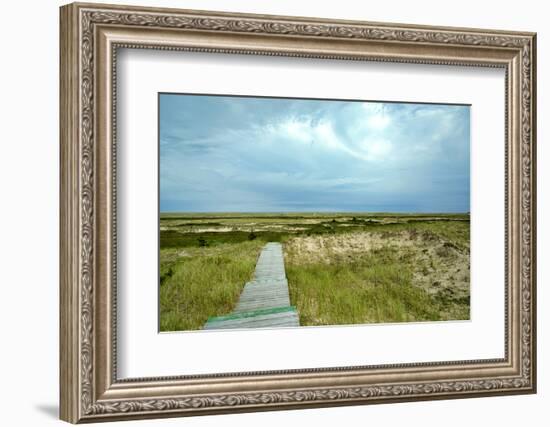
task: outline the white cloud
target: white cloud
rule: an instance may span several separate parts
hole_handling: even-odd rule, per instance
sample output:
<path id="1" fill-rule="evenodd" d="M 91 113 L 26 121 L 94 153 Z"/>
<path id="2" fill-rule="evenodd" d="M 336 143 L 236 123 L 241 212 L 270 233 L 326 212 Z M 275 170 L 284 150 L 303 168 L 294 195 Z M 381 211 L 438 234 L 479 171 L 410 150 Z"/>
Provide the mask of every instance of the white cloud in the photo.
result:
<path id="1" fill-rule="evenodd" d="M 239 210 L 239 206 L 254 210 L 317 209 L 328 207 L 341 209 L 435 209 L 457 209 L 468 210 L 468 117 L 463 107 L 356 102 L 344 103 L 281 100 L 277 109 L 273 100 L 233 99 L 239 108 L 228 108 L 214 99 L 208 104 L 206 98 L 194 98 L 182 111 L 192 112 L 195 116 L 182 119 L 177 108 L 170 121 L 165 117 L 161 131 L 161 200 L 183 200 L 181 208 L 198 209 Z M 419 188 L 426 193 L 420 200 L 417 195 Z M 463 195 L 456 199 L 457 192 Z"/>
<path id="2" fill-rule="evenodd" d="M 359 146 L 359 149 L 348 143 L 337 134 L 332 123 L 327 119 L 317 122 L 307 119 L 302 119 L 293 117 L 276 125 L 268 125 L 265 130 L 275 138 L 282 138 L 310 145 L 322 150 L 334 150 L 342 152 L 359 159 L 365 160 L 369 160 L 369 156 Z M 381 149 L 374 147 L 375 152 Z"/>
<path id="3" fill-rule="evenodd" d="M 381 131 L 387 128 L 391 123 L 391 118 L 389 114 L 386 114 L 383 104 L 377 103 L 363 103 L 363 108 L 366 113 L 366 118 L 365 122 L 368 129 Z"/>
<path id="4" fill-rule="evenodd" d="M 386 128 L 390 125 L 391 121 L 390 117 L 389 116 L 384 114 L 385 113 L 379 113 L 368 117 L 367 122 L 368 127 L 372 129 L 378 130 L 382 130 Z"/>
<path id="5" fill-rule="evenodd" d="M 291 118 L 291 119 L 282 123 L 278 126 L 269 126 L 269 130 L 277 135 L 281 132 L 287 135 L 291 139 L 296 140 L 302 142 L 310 142 L 311 140 L 312 128 L 310 120 L 300 120 L 296 118 Z"/>
<path id="6" fill-rule="evenodd" d="M 378 139 L 374 140 L 364 140 L 364 147 L 366 151 L 368 159 L 374 161 L 382 160 L 387 158 L 392 151 L 392 145 L 391 141 L 384 139 Z"/>

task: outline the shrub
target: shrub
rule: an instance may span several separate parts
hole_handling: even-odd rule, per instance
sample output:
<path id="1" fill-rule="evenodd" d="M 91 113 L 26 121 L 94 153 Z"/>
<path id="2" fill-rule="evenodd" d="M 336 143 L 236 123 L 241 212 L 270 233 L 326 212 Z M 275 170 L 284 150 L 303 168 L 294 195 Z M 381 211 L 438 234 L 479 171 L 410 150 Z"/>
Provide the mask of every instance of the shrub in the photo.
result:
<path id="1" fill-rule="evenodd" d="M 161 287 L 167 280 L 173 276 L 174 272 L 174 271 L 171 266 L 168 270 L 168 271 L 161 275 L 160 282 Z"/>

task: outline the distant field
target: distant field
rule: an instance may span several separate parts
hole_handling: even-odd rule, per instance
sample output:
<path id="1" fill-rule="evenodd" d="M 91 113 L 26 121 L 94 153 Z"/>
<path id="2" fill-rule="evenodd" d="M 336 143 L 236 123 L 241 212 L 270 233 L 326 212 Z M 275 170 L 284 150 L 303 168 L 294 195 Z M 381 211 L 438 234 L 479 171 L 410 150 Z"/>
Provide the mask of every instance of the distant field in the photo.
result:
<path id="1" fill-rule="evenodd" d="M 390 322 L 469 319 L 470 308 L 470 214 L 312 213 L 275 214 L 209 213 L 162 213 L 160 219 L 160 326 L 163 331 L 201 329 L 208 317 L 229 314 L 236 303 L 244 285 L 252 276 L 259 252 L 267 242 L 282 242 L 291 301 L 297 308 L 302 326 Z"/>

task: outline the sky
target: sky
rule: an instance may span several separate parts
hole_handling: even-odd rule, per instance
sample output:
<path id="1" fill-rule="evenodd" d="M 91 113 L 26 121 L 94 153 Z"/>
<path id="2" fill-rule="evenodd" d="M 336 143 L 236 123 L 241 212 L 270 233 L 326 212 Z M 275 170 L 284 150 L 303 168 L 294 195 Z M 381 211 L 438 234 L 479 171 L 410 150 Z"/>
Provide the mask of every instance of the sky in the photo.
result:
<path id="1" fill-rule="evenodd" d="M 160 186 L 160 212 L 460 212 L 470 212 L 470 106 L 460 105 L 396 103 L 172 94 L 159 94 Z"/>

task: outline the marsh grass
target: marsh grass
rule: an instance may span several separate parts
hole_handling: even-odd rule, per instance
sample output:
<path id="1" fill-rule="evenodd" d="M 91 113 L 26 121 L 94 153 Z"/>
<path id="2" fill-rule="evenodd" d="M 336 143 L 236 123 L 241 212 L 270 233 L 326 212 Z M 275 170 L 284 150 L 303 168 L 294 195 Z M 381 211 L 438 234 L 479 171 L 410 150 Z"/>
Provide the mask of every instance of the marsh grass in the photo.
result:
<path id="1" fill-rule="evenodd" d="M 292 306 L 297 305 L 301 326 L 468 319 L 470 311 L 469 274 L 470 227 L 468 214 L 445 215 L 349 214 L 188 214 L 160 215 L 160 330 L 165 331 L 202 329 L 208 317 L 227 314 L 232 311 L 246 282 L 251 279 L 260 250 L 268 242 L 282 242 L 285 254 L 285 264 Z M 311 250 L 294 243 L 317 241 L 323 251 Z M 334 246 L 326 248 L 331 241 Z"/>
<path id="2" fill-rule="evenodd" d="M 238 299 L 246 281 L 251 280 L 259 252 L 264 243 L 257 241 L 247 241 L 239 244 L 221 244 L 214 247 L 204 247 L 189 249 L 182 256 L 170 249 L 161 251 L 160 320 L 160 331 L 192 330 L 201 329 L 209 317 L 221 315 L 231 312 Z"/>
<path id="3" fill-rule="evenodd" d="M 312 263 L 302 264 L 293 262 L 292 256 L 287 257 L 287 274 L 291 299 L 298 309 L 301 326 L 417 321 L 440 320 L 440 305 L 428 293 L 412 284 L 413 274 L 411 266 L 412 257 L 403 257 L 399 250 L 392 248 L 381 248 L 359 256 L 350 261 L 335 256 L 330 263 Z"/>
<path id="4" fill-rule="evenodd" d="M 238 231 L 216 232 L 188 233 L 183 233 L 171 230 L 161 232 L 160 237 L 160 244 L 161 248 L 190 248 L 200 246 L 207 246 L 223 244 L 232 244 L 245 242 L 257 238 L 265 243 L 270 242 L 278 242 L 283 240 L 287 234 L 282 232 L 258 231 L 253 232 L 255 238 L 250 240 L 251 231 Z"/>

